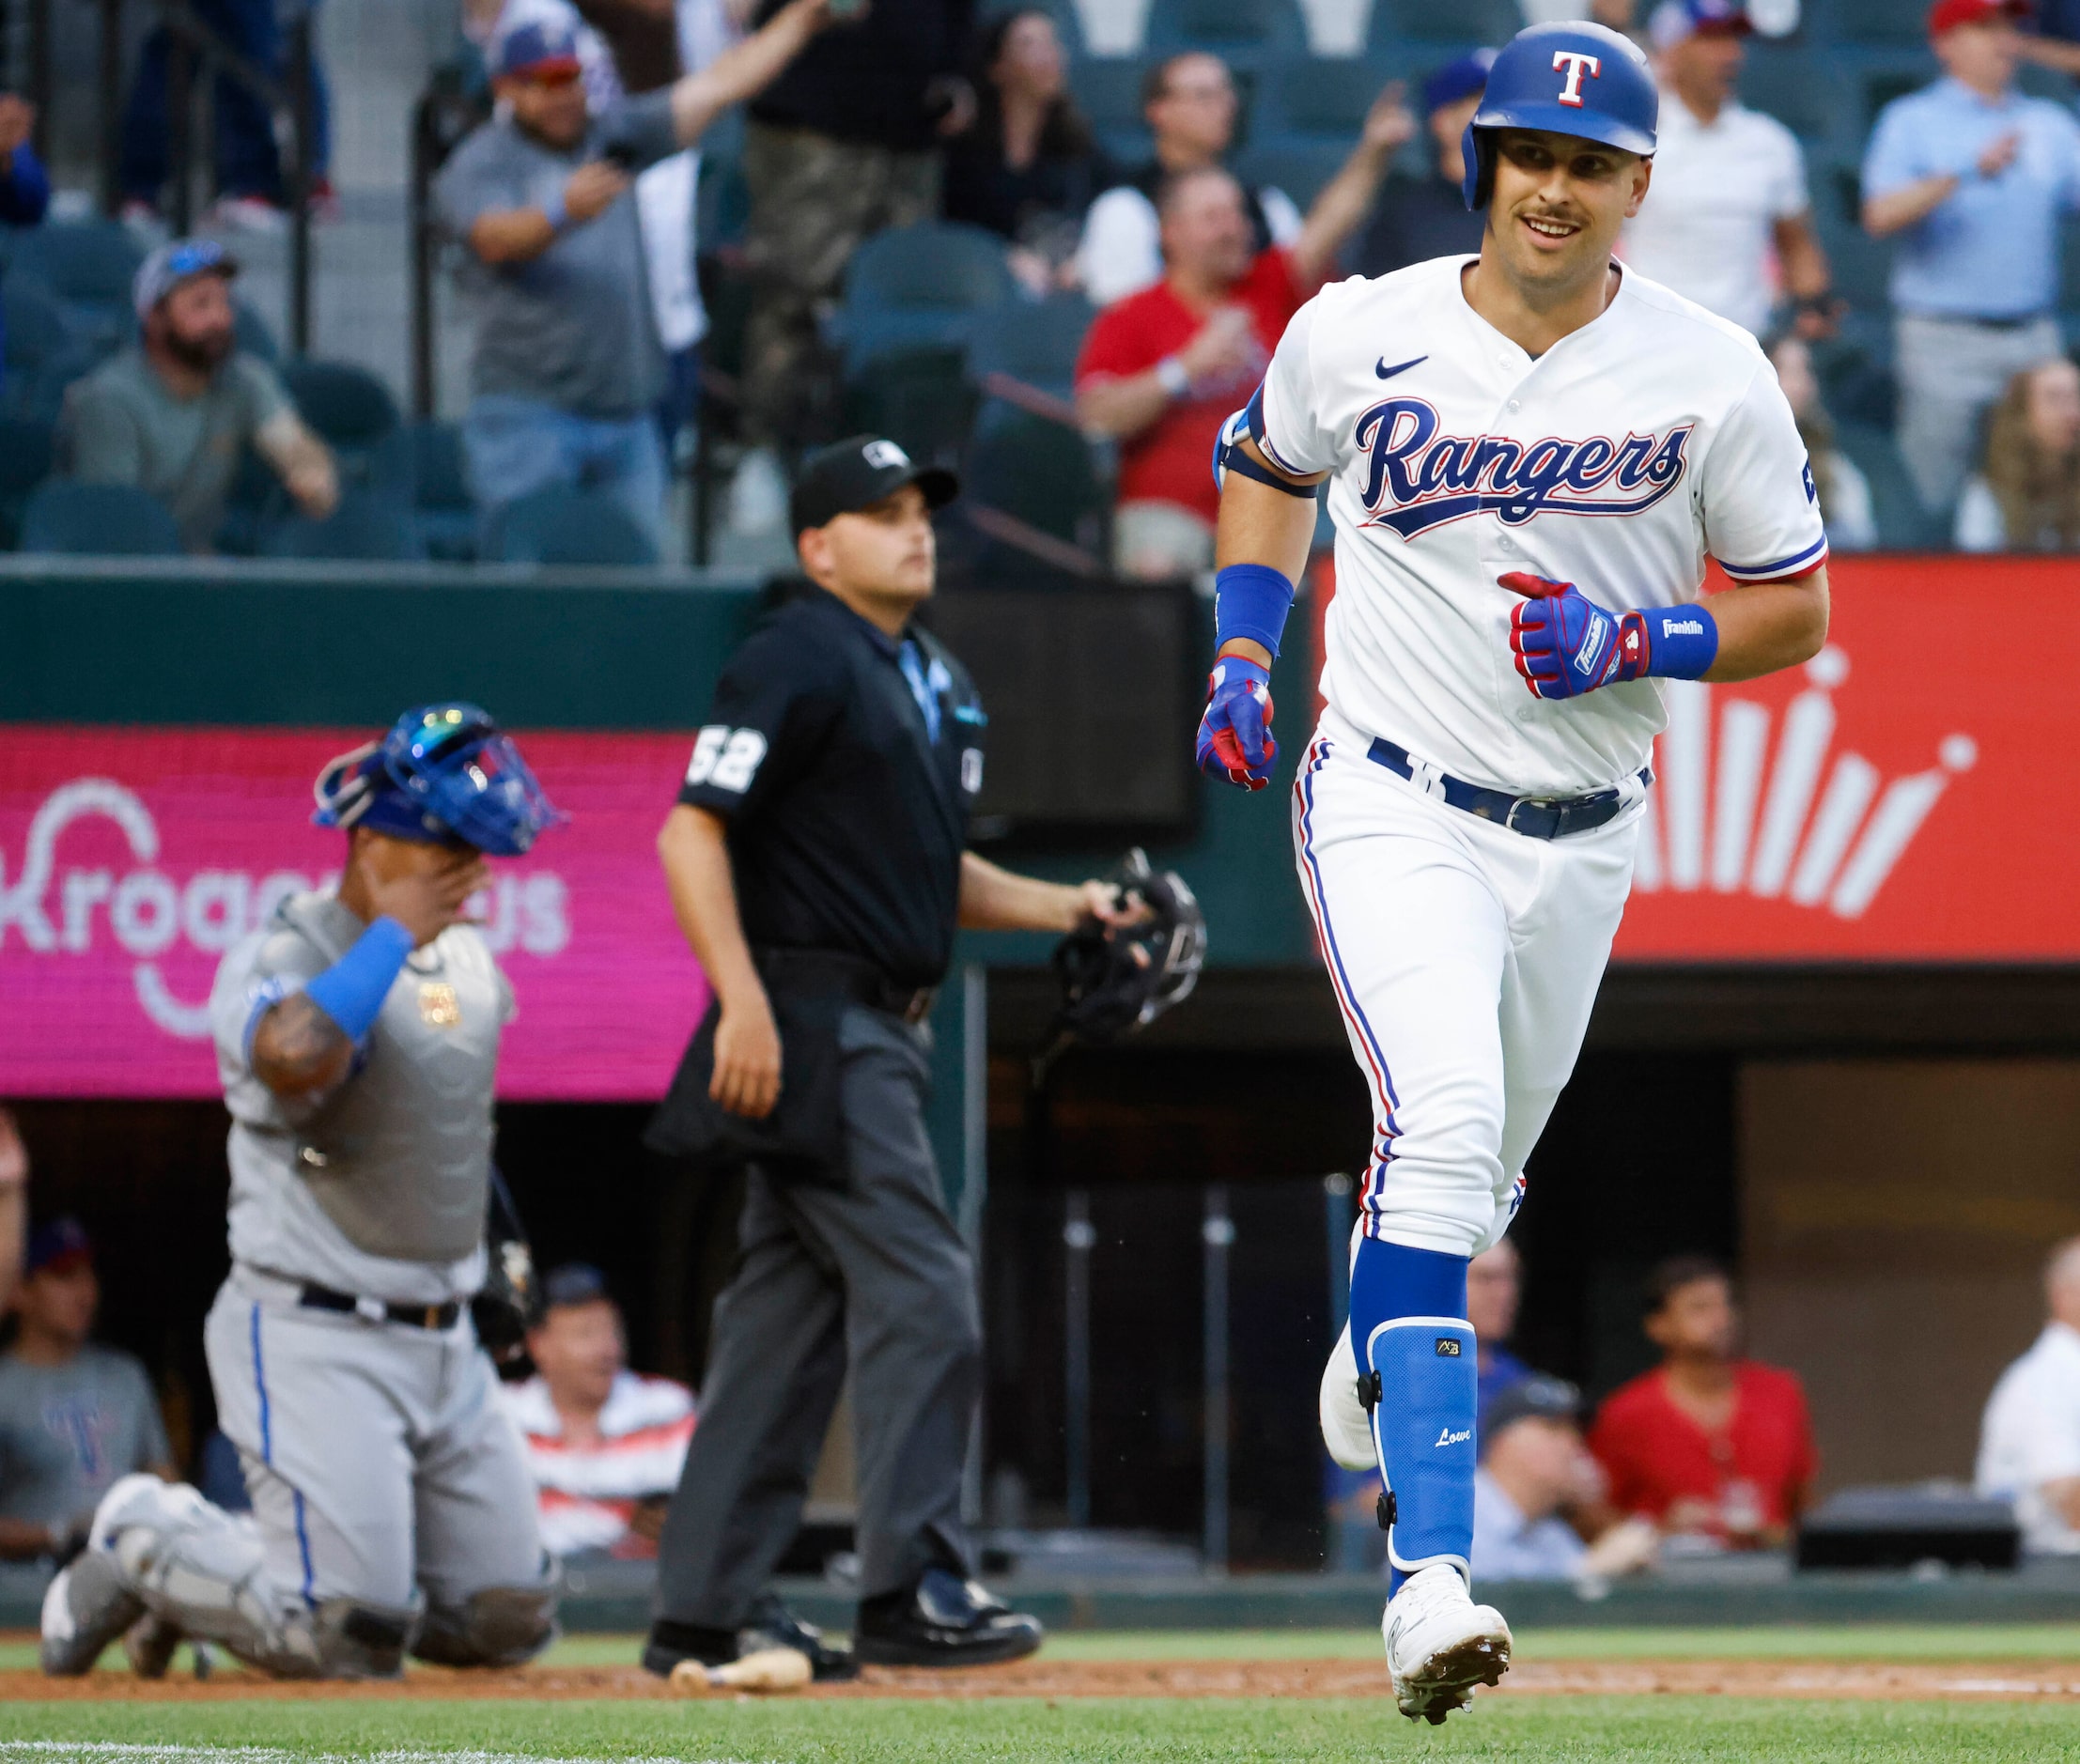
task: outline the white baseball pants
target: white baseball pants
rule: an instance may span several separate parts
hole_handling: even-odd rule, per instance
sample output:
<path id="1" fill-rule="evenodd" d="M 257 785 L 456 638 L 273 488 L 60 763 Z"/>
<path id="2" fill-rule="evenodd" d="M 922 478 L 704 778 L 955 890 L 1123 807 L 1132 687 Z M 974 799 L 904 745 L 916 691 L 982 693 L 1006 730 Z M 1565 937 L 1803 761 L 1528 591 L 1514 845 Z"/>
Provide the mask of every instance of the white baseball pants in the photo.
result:
<path id="1" fill-rule="evenodd" d="M 1631 804 L 1602 828 L 1552 841 L 1532 839 L 1452 807 L 1367 757 L 1368 740 L 1328 711 L 1302 760 L 1293 806 L 1297 867 L 1350 1041 L 1371 1091 L 1374 1134 L 1361 1192 L 1361 1226 L 1370 1236 L 1413 1247 L 1471 1257 L 1501 1238 L 1523 1197 L 1523 1167 L 1573 1069 L 1629 889 L 1641 807 Z"/>

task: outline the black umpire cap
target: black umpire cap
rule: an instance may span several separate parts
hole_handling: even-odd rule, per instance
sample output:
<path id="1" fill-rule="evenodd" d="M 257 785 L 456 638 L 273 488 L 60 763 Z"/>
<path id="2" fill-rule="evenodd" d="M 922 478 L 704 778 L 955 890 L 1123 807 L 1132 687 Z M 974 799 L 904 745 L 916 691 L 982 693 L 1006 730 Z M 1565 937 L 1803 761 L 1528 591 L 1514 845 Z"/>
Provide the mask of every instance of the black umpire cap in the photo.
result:
<path id="1" fill-rule="evenodd" d="M 923 491 L 928 507 L 936 511 L 952 502 L 959 493 L 959 482 L 952 472 L 934 466 L 916 467 L 897 441 L 861 433 L 817 450 L 805 456 L 790 497 L 791 530 L 798 538 L 804 530 L 821 526 L 837 516 L 864 509 L 890 497 L 913 483 Z"/>

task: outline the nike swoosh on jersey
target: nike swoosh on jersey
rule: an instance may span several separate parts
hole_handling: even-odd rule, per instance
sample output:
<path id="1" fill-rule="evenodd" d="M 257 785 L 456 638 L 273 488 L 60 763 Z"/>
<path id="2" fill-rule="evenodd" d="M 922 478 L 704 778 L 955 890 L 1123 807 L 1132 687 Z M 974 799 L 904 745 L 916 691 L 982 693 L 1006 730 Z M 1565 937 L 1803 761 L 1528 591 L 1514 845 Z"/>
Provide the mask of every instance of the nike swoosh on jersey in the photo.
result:
<path id="1" fill-rule="evenodd" d="M 1391 379 L 1429 359 L 1425 356 L 1415 358 L 1393 366 L 1389 366 L 1382 356 L 1375 366 L 1375 372 L 1378 378 L 1383 380 Z"/>

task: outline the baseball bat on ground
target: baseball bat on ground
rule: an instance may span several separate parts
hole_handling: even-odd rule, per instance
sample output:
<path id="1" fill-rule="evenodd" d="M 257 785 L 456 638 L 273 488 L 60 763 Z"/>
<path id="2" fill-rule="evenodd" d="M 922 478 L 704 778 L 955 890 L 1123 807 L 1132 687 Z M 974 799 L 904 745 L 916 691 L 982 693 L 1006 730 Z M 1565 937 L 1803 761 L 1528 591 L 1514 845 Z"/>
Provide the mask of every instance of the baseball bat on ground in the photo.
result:
<path id="1" fill-rule="evenodd" d="M 808 1656 L 793 1648 L 774 1648 L 758 1650 L 721 1666 L 709 1667 L 694 1660 L 683 1660 L 673 1668 L 669 1681 L 673 1689 L 681 1694 L 703 1695 L 717 1693 L 779 1694 L 796 1691 L 812 1681 L 812 1668 Z"/>

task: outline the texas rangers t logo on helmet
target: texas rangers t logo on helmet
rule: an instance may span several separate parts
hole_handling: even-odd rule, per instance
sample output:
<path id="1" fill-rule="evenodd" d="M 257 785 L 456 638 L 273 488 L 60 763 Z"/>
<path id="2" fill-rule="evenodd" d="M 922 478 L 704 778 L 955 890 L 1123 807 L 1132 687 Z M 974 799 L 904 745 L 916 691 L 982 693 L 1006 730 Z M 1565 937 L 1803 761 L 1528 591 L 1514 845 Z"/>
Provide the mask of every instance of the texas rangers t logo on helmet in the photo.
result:
<path id="1" fill-rule="evenodd" d="M 1600 57 L 1579 51 L 1560 50 L 1555 53 L 1552 65 L 1554 70 L 1566 72 L 1567 78 L 1558 100 L 1560 104 L 1579 108 L 1585 104 L 1580 88 L 1585 72 L 1591 78 L 1601 78 Z"/>

